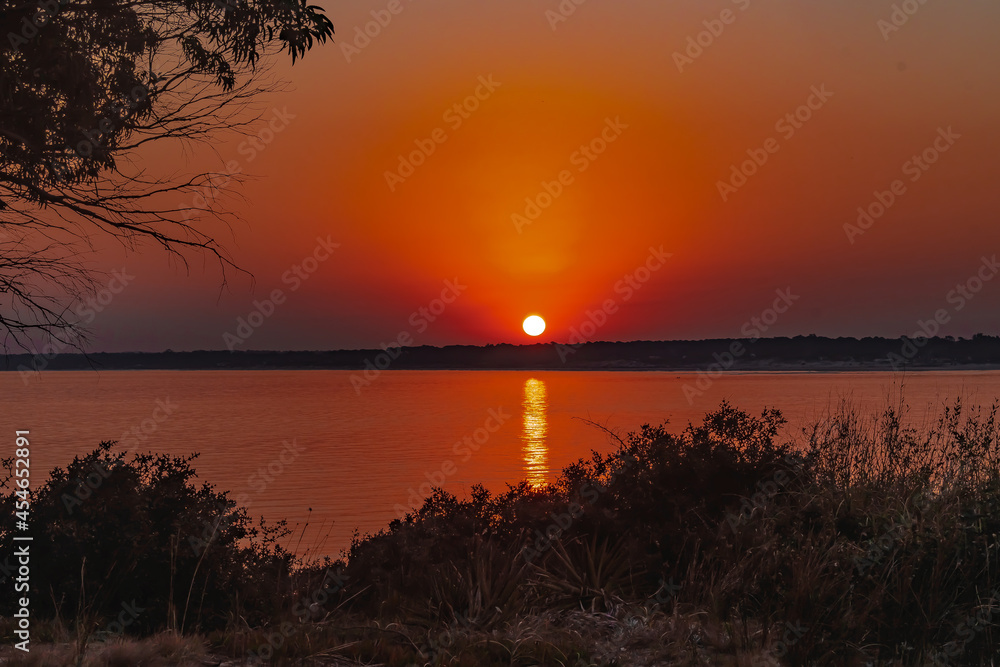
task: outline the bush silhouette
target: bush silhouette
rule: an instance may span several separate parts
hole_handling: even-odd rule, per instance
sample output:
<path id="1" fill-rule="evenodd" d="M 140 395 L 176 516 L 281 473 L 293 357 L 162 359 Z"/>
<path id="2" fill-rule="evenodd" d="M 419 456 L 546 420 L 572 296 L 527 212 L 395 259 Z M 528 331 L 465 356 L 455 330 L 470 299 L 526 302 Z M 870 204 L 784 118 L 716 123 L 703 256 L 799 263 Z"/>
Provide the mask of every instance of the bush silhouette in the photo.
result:
<path id="1" fill-rule="evenodd" d="M 754 416 L 724 403 L 699 422 L 676 431 L 648 426 L 617 440 L 616 449 L 569 464 L 552 485 L 515 484 L 498 493 L 476 485 L 466 499 L 436 488 L 422 505 L 375 534 L 354 537 L 347 559 L 336 570 L 305 567 L 277 543 L 288 529 L 255 523 L 222 492 L 193 482 L 192 457 L 114 454 L 110 443 L 58 470 L 32 495 L 32 619 L 68 619 L 88 637 L 103 628 L 141 634 L 169 628 L 189 632 L 221 628 L 237 654 L 273 652 L 288 664 L 332 646 L 361 662 L 450 664 L 445 657 L 463 655 L 464 664 L 513 664 L 509 656 L 482 656 L 506 633 L 583 617 L 634 628 L 640 611 L 655 636 L 690 625 L 725 627 L 729 638 L 717 648 L 735 652 L 764 647 L 783 664 L 927 664 L 990 664 L 1000 630 L 1000 410 L 971 411 L 956 403 L 929 431 L 910 428 L 895 408 L 869 419 L 845 408 L 809 430 L 795 447 L 777 440 L 784 419 L 773 409 Z M 586 643 L 600 638 L 569 633 L 560 655 L 582 655 Z M 551 664 L 548 638 L 533 635 L 542 657 L 523 664 Z M 0 546 L 13 555 L 13 528 L 0 525 Z M 458 641 L 454 648 L 423 640 L 432 636 Z M 12 516 L 15 496 L 8 495 L 0 503 Z M 11 614 L 13 598 L 5 597 L 0 613 Z M 130 609 L 127 628 L 113 626 Z M 692 648 L 687 631 L 676 646 Z"/>
<path id="2" fill-rule="evenodd" d="M 30 510 L 32 610 L 37 617 L 70 619 L 87 624 L 86 633 L 108 628 L 142 635 L 161 628 L 188 629 L 221 627 L 238 604 L 252 622 L 272 617 L 279 602 L 264 591 L 278 592 L 273 583 L 287 576 L 294 559 L 276 543 L 287 531 L 283 525 L 253 524 L 243 508 L 208 484 L 194 485 L 191 463 L 197 456 L 177 457 L 164 455 L 112 453 L 113 442 L 104 442 L 90 454 L 76 458 L 65 469 L 55 467 L 46 483 L 32 492 Z M 7 521 L 0 530 L 0 543 L 6 554 L 14 553 L 14 531 Z M 13 516 L 15 496 L 11 493 L 0 502 L 8 516 Z M 1 603 L 5 615 L 12 611 L 13 596 L 6 596 Z"/>

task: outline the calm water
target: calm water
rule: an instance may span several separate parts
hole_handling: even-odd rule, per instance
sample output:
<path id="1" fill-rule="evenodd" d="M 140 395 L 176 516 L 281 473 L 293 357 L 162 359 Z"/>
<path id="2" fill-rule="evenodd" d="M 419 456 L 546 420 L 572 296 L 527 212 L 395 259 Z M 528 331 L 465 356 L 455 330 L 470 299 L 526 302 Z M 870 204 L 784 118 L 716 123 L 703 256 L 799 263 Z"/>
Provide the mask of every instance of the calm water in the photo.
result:
<path id="1" fill-rule="evenodd" d="M 596 450 L 610 451 L 608 436 L 584 420 L 590 420 L 622 432 L 669 420 L 677 429 L 700 418 L 723 399 L 756 413 L 764 407 L 779 407 L 789 420 L 788 437 L 847 397 L 876 410 L 891 396 L 899 396 L 901 377 L 885 373 L 749 373 L 725 375 L 690 405 L 681 388 L 697 379 L 693 374 L 670 372 L 397 371 L 385 373 L 357 396 L 345 371 L 124 371 L 120 372 L 47 372 L 25 384 L 17 372 L 0 373 L 1 424 L 11 453 L 15 429 L 30 429 L 35 471 L 63 465 L 107 439 L 131 442 L 128 448 L 182 454 L 201 452 L 195 465 L 201 478 L 242 497 L 252 514 L 310 524 L 300 547 L 335 555 L 348 544 L 355 526 L 363 532 L 382 527 L 431 480 L 460 495 L 476 482 L 495 490 L 524 477 L 537 482 L 552 479 L 561 467 Z M 988 405 L 1000 394 L 1000 372 L 912 372 L 905 377 L 905 397 L 918 421 L 956 397 Z"/>

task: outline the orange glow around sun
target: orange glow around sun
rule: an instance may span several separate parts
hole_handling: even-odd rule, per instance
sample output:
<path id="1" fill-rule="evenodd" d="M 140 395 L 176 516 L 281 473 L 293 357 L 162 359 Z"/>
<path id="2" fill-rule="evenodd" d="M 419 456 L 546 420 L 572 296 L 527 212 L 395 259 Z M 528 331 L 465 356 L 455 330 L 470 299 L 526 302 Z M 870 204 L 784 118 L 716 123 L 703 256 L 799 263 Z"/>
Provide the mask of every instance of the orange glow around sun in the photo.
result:
<path id="1" fill-rule="evenodd" d="M 234 233 L 233 257 L 260 282 L 242 278 L 217 299 L 219 274 L 207 269 L 178 281 L 177 266 L 157 256 L 113 308 L 128 306 L 146 326 L 123 327 L 114 313 L 95 321 L 102 350 L 217 349 L 226 331 L 283 283 L 285 272 L 310 257 L 319 240 L 341 246 L 246 344 L 259 349 L 372 349 L 408 330 L 418 345 L 565 342 L 598 325 L 592 340 L 697 340 L 740 335 L 741 325 L 773 302 L 775 289 L 789 287 L 803 298 L 766 335 L 900 335 L 936 309 L 953 284 L 977 265 L 989 215 L 1000 207 L 998 190 L 984 186 L 1000 144 L 994 118 L 1000 113 L 1000 90 L 975 83 L 990 80 L 1000 3 L 952 3 L 945 22 L 914 20 L 886 43 L 866 3 L 781 3 L 759 14 L 751 8 L 719 38 L 679 72 L 674 60 L 713 12 L 698 2 L 665 3 L 645 0 L 623 14 L 616 3 L 589 3 L 555 31 L 535 2 L 414 4 L 350 61 L 336 44 L 315 49 L 300 63 L 277 62 L 275 75 L 293 82 L 292 88 L 269 99 L 290 121 L 272 134 L 269 111 L 249 130 L 272 139 L 254 153 L 238 131 L 201 148 L 150 150 L 149 161 L 167 175 L 191 168 L 244 174 L 251 182 L 208 187 L 219 206 L 246 220 Z M 915 183 L 902 165 L 934 143 L 943 122 L 965 136 Z M 950 335 L 994 329 L 1000 290 L 984 290 Z M 333 21 L 350 39 L 386 6 L 386 0 L 336 4 Z M 907 190 L 862 238 L 845 229 L 898 178 Z M 462 286 L 462 295 L 428 326 L 413 328 L 409 318 L 440 295 L 445 279 Z M 791 135 L 786 120 L 824 83 L 833 96 Z M 636 289 L 632 278 L 659 249 L 673 256 Z M 205 214 L 200 230 L 231 240 L 226 221 Z M 517 320 L 545 312 L 544 330 L 517 330 Z M 110 271 L 121 267 L 120 248 L 110 243 L 101 264 Z M 751 160 L 770 139 L 781 149 L 762 164 Z M 735 182 L 756 165 L 737 192 L 720 193 L 719 184 Z M 185 212 L 200 205 L 190 197 L 164 203 Z M 466 99 L 479 106 L 464 117 L 452 110 Z M 449 39 L 428 42 L 428 35 L 446 27 Z M 837 39 L 851 46 L 830 52 Z"/>

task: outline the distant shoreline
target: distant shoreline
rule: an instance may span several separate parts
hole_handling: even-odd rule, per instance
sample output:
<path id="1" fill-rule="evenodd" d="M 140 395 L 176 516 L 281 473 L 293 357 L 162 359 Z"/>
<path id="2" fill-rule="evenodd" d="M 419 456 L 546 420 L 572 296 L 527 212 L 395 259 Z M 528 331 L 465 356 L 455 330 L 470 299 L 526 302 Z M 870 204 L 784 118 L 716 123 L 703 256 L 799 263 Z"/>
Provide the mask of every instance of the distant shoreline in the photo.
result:
<path id="1" fill-rule="evenodd" d="M 801 335 L 793 338 L 729 339 L 674 341 L 591 342 L 573 345 L 554 343 L 526 345 L 446 346 L 324 351 L 213 351 L 70 354 L 17 354 L 5 356 L 0 371 L 23 372 L 46 370 L 347 370 L 375 374 L 391 370 L 588 371 L 736 372 L 825 372 L 908 371 L 1000 371 L 1000 337 L 978 335 L 970 339 L 924 338 L 827 338 Z"/>
<path id="2" fill-rule="evenodd" d="M 946 366 L 910 366 L 895 371 L 891 366 L 858 365 L 852 366 L 743 367 L 726 369 L 722 373 L 728 375 L 777 373 L 792 374 L 821 374 L 899 372 L 917 373 L 938 372 L 981 372 L 1000 371 L 1000 364 L 966 364 Z M 501 368 L 479 367 L 475 368 L 435 366 L 422 367 L 388 368 L 386 372 L 512 372 L 609 372 L 632 373 L 678 373 L 696 375 L 707 371 L 704 369 L 684 367 L 580 367 L 505 367 Z M 344 372 L 365 370 L 360 368 L 304 366 L 229 366 L 221 367 L 97 366 L 76 366 L 64 368 L 47 368 L 42 370 L 58 372 L 115 371 L 131 372 L 154 371 L 186 371 L 195 372 L 218 371 L 251 372 L 256 371 L 335 371 Z M 0 372 L 17 372 L 17 368 L 3 367 Z"/>

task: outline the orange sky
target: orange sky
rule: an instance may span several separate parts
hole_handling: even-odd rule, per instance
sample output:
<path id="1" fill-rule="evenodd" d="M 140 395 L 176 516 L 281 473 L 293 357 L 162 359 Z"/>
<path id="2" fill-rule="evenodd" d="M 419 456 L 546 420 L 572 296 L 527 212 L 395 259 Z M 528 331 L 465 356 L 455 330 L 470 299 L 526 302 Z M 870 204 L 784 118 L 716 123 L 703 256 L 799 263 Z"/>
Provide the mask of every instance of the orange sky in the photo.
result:
<path id="1" fill-rule="evenodd" d="M 347 56 L 342 46 L 390 2 L 323 3 L 337 29 L 337 43 L 312 51 L 301 64 L 276 67 L 292 88 L 264 101 L 294 117 L 252 161 L 240 138 L 221 138 L 217 154 L 256 177 L 232 204 L 247 222 L 223 236 L 236 261 L 254 274 L 257 286 L 239 276 L 220 295 L 218 271 L 197 261 L 187 275 L 153 247 L 123 260 L 136 279 L 93 321 L 99 350 L 223 349 L 223 336 L 276 288 L 286 297 L 238 349 L 320 349 L 373 347 L 409 332 L 416 344 L 531 342 L 519 329 L 526 314 L 541 313 L 550 327 L 540 340 L 564 340 L 608 299 L 615 307 L 591 338 L 611 340 L 730 337 L 773 303 L 776 289 L 790 288 L 799 298 L 766 335 L 901 335 L 949 304 L 946 295 L 1000 249 L 996 157 L 1000 152 L 997 32 L 1000 4 L 927 2 L 884 38 L 893 2 L 808 3 L 774 0 L 683 2 L 587 0 L 552 29 L 557 0 L 482 2 L 400 0 L 399 10 L 368 44 Z M 986 282 L 941 334 L 997 333 L 1000 280 Z M 906 191 L 852 244 L 844 227 L 898 178 Z M 281 276 L 314 252 L 318 236 L 340 245 L 297 289 Z M 915 182 L 903 164 L 933 145 L 941 127 L 959 136 Z M 418 327 L 411 316 L 440 296 L 447 279 L 466 287 L 434 321 Z M 768 159 L 723 201 L 719 186 L 749 152 Z M 567 183 L 530 225 L 511 220 L 561 175 Z M 402 183 L 385 179 L 419 143 L 435 147 Z M 636 289 L 621 286 L 649 257 L 659 247 L 671 256 Z M 187 168 L 224 169 L 209 151 L 194 151 Z M 448 110 L 478 91 L 480 96 L 465 119 Z M 775 125 L 811 100 L 807 121 Z M 678 56 L 702 33 L 702 52 L 684 63 Z M 180 151 L 155 158 L 168 170 L 184 166 Z M 580 149 L 594 142 L 605 151 L 591 160 Z M 119 267 L 123 258 L 109 251 L 101 261 Z M 824 102 L 813 96 L 813 89 L 832 93 Z M 479 77 L 500 84 L 489 92 Z"/>

